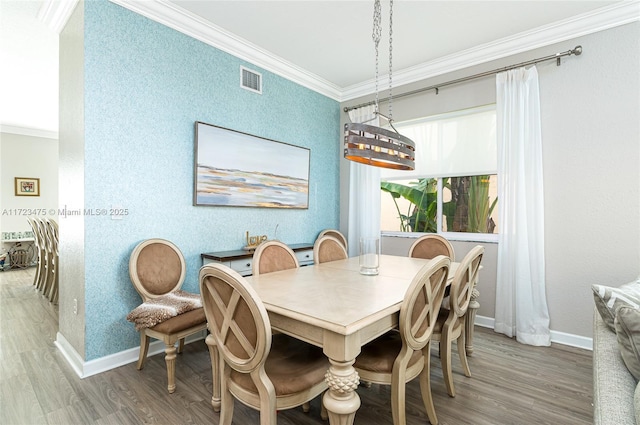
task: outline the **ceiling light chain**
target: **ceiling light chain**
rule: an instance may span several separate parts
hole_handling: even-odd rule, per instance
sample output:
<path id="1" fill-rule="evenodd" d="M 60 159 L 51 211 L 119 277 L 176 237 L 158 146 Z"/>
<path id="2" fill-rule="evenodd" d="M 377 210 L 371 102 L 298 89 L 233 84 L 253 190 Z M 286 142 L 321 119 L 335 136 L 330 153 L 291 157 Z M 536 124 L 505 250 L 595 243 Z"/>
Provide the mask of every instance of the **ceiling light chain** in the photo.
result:
<path id="1" fill-rule="evenodd" d="M 344 157 L 349 160 L 377 167 L 405 170 L 413 170 L 415 166 L 415 143 L 407 137 L 400 134 L 393 125 L 392 112 L 392 52 L 393 0 L 390 0 L 389 59 L 389 93 L 388 116 L 379 113 L 379 88 L 378 84 L 379 72 L 379 43 L 382 34 L 381 19 L 381 9 L 380 0 L 375 0 L 374 5 L 372 38 L 375 46 L 375 105 L 374 118 L 380 116 L 386 119 L 393 131 L 365 123 L 373 120 L 373 118 L 361 123 L 346 123 L 344 130 Z"/>
<path id="2" fill-rule="evenodd" d="M 379 89 L 378 85 L 379 71 L 379 51 L 378 49 L 380 40 L 382 35 L 381 14 L 381 7 L 380 0 L 375 0 L 374 4 L 373 23 L 373 29 L 372 38 L 374 43 L 375 49 L 375 112 L 377 116 L 379 109 Z"/>
<path id="3" fill-rule="evenodd" d="M 392 125 L 393 117 L 393 111 L 392 98 L 393 100 L 392 91 L 392 46 L 393 24 L 393 0 L 390 0 L 390 4 L 389 31 L 389 92 L 388 113 L 389 117 L 388 118 L 390 125 Z"/>

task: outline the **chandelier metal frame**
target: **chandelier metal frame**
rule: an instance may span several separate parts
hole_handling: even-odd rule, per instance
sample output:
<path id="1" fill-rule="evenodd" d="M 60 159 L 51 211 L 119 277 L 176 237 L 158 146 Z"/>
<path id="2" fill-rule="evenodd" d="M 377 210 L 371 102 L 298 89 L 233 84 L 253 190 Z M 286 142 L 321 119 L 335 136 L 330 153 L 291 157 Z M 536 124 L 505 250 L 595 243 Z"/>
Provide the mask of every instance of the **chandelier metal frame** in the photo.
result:
<path id="1" fill-rule="evenodd" d="M 393 0 L 390 0 L 389 35 L 389 82 L 388 117 L 379 112 L 379 92 L 378 87 L 379 43 L 382 34 L 381 17 L 381 7 L 380 0 L 374 0 L 373 29 L 372 38 L 374 42 L 375 50 L 375 117 L 368 121 L 374 120 L 378 116 L 385 118 L 388 122 L 393 131 L 365 123 L 346 123 L 344 131 L 344 157 L 349 160 L 377 167 L 406 170 L 415 170 L 415 143 L 405 136 L 399 134 L 393 125 L 392 108 L 392 66 Z"/>

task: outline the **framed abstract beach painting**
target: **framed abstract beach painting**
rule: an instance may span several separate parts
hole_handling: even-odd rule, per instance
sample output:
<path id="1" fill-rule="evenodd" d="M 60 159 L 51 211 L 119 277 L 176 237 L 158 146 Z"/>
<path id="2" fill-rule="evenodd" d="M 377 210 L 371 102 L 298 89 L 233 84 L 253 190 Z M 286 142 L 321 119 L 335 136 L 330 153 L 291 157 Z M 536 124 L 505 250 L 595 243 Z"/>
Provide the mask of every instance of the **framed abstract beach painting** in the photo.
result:
<path id="1" fill-rule="evenodd" d="M 197 206 L 222 206 L 307 209 L 309 200 L 309 177 L 310 153 L 309 149 L 267 139 L 201 122 L 195 122 L 195 133 L 194 197 L 193 204 Z"/>

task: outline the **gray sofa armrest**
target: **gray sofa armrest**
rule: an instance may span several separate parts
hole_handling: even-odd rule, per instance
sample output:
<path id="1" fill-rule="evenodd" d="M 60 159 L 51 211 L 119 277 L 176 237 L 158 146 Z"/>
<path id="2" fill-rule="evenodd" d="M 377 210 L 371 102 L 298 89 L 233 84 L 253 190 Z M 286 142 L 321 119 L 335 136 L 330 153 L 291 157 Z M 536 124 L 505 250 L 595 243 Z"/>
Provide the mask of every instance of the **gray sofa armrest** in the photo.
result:
<path id="1" fill-rule="evenodd" d="M 636 386 L 636 381 L 626 367 L 622 359 L 618 346 L 616 334 L 606 326 L 598 311 L 594 309 L 593 352 L 593 385 L 594 425 L 636 425 L 633 399 Z"/>

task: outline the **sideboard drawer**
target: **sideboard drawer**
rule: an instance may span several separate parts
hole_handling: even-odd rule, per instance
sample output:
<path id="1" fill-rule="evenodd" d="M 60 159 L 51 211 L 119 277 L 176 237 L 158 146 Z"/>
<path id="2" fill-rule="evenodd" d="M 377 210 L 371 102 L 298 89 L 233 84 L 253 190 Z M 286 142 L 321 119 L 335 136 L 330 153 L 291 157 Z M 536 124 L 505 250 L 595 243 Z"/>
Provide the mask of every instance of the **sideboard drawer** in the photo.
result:
<path id="1" fill-rule="evenodd" d="M 240 259 L 230 261 L 230 267 L 241 275 L 244 276 L 248 276 L 252 274 L 252 268 L 253 258 L 246 258 Z"/>
<path id="2" fill-rule="evenodd" d="M 308 265 L 313 264 L 313 251 L 314 250 L 310 249 L 309 250 L 305 250 L 295 251 L 296 258 L 297 258 L 300 265 L 300 266 L 304 266 Z"/>

